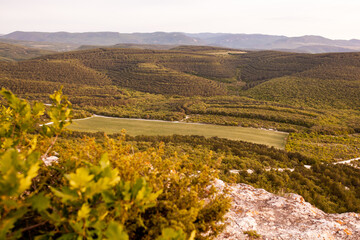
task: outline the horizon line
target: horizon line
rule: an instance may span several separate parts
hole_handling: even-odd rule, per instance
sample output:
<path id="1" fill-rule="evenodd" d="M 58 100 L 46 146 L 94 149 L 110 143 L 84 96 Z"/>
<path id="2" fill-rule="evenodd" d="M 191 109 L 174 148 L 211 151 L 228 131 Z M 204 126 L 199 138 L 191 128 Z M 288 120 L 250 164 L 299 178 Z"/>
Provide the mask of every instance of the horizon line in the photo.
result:
<path id="1" fill-rule="evenodd" d="M 0 36 L 5 36 L 16 32 L 33 33 L 69 33 L 73 34 L 92 33 L 109 33 L 130 34 L 141 34 L 162 33 L 171 33 L 192 34 L 214 34 L 235 35 L 253 35 L 274 36 L 291 38 L 304 37 L 321 37 L 332 40 L 344 40 L 348 41 L 355 40 L 360 40 L 360 39 L 356 38 L 333 38 L 320 35 L 309 34 L 301 35 L 290 36 L 281 34 L 276 34 L 254 33 L 244 33 L 236 32 L 238 33 L 232 32 L 211 32 L 207 31 L 203 32 L 196 32 L 174 31 L 152 31 L 146 32 L 148 31 L 140 32 L 139 31 L 133 32 L 129 32 L 107 31 L 85 31 L 81 32 L 75 31 L 76 32 L 66 31 L 56 31 L 52 32 L 48 31 L 27 31 L 17 30 L 7 33 L 0 33 Z"/>

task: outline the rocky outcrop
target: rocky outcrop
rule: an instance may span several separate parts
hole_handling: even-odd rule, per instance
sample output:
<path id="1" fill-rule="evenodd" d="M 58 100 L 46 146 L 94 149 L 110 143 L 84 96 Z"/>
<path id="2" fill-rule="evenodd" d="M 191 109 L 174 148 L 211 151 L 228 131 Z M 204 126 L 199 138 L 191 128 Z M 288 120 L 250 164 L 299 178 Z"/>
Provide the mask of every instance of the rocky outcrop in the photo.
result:
<path id="1" fill-rule="evenodd" d="M 335 239 L 360 239 L 360 214 L 356 213 L 330 214 L 325 213 L 304 200 L 300 195 L 294 194 L 288 194 L 284 196 L 279 196 L 268 192 L 263 189 L 257 189 L 249 185 L 243 184 L 228 185 L 217 179 L 216 186 L 220 189 L 228 187 L 230 195 L 233 201 L 231 210 L 227 215 L 227 226 L 225 230 L 217 239 L 249 239 L 249 236 L 243 232 L 254 230 L 258 234 L 260 239 L 298 239 L 307 240 L 322 239 L 326 240 Z"/>

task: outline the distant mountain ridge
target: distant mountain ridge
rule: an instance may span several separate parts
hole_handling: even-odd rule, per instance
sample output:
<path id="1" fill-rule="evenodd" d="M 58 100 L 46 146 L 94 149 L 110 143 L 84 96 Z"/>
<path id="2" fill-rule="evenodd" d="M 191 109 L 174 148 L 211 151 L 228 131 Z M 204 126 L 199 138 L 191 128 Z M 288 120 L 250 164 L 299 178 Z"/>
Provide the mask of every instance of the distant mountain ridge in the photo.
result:
<path id="1" fill-rule="evenodd" d="M 360 51 L 360 40 L 355 39 L 349 40 L 334 40 L 318 36 L 309 35 L 298 37 L 290 37 L 273 35 L 253 34 L 221 34 L 217 33 L 215 34 L 196 34 L 197 37 L 211 45 L 243 49 L 264 50 L 279 50 L 295 52 L 308 53 L 342 52 L 351 52 Z M 193 37 L 193 34 L 188 35 Z"/>
<path id="2" fill-rule="evenodd" d="M 106 46 L 120 44 L 145 44 L 168 45 L 200 45 L 215 46 L 239 49 L 252 50 L 277 50 L 294 52 L 309 53 L 340 52 L 353 52 L 360 51 L 360 40 L 355 39 L 349 40 L 334 40 L 318 36 L 309 35 L 298 37 L 289 37 L 278 35 L 250 34 L 209 33 L 192 33 L 170 32 L 136 33 L 100 32 L 68 33 L 70 32 L 27 32 L 17 31 L 12 33 L 0 36 L 0 40 L 9 39 L 20 41 L 60 43 L 82 45 L 93 45 Z"/>
<path id="3" fill-rule="evenodd" d="M 57 32 L 53 33 L 43 32 L 25 32 L 17 31 L 0 37 L 3 38 L 26 41 L 49 42 L 65 43 L 85 45 L 112 45 L 124 43 L 143 44 L 164 44 L 171 45 L 176 44 L 185 45 L 190 45 L 207 44 L 198 39 L 187 36 L 182 33 L 167 33 L 163 32 L 145 33 L 131 33 L 105 32 L 89 32 L 79 33 Z"/>
<path id="4" fill-rule="evenodd" d="M 34 48 L 39 49 L 50 51 L 64 52 L 78 49 L 81 45 L 79 44 L 63 43 L 51 42 L 29 41 L 17 40 L 5 38 L 0 38 L 0 42 L 15 45 L 20 45 L 24 47 Z"/>

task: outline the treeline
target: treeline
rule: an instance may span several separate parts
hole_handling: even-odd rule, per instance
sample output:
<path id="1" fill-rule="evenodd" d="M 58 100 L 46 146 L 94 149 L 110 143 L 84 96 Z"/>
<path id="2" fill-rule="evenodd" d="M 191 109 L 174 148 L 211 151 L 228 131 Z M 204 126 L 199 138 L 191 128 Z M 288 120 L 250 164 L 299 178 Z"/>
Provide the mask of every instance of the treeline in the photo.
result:
<path id="1" fill-rule="evenodd" d="M 288 141 L 286 147 L 286 151 L 294 151 L 301 152 L 305 155 L 325 162 L 333 162 L 337 160 L 346 160 L 359 157 L 360 155 L 360 136 L 357 134 L 346 134 L 332 135 L 320 134 L 316 132 L 307 133 L 301 132 L 296 133 L 291 133 L 288 138 Z"/>
<path id="2" fill-rule="evenodd" d="M 190 114 L 194 114 L 194 119 L 207 121 L 213 121 L 213 123 L 228 125 L 235 125 L 244 126 L 243 120 L 246 122 L 255 120 L 258 126 L 259 121 L 264 123 L 262 127 L 273 128 L 278 129 L 279 124 L 282 125 L 281 129 L 288 128 L 297 129 L 306 128 L 310 128 L 315 125 L 320 115 L 319 113 L 311 109 L 307 110 L 290 106 L 271 104 L 266 102 L 256 101 L 250 99 L 238 97 L 216 97 L 212 98 L 205 98 L 201 101 L 195 101 L 184 106 L 186 113 Z M 211 119 L 205 120 L 204 117 L 206 116 Z"/>
<path id="3" fill-rule="evenodd" d="M 355 212 L 360 212 L 360 170 L 341 164 L 337 165 L 325 164 L 313 164 L 310 169 L 302 167 L 295 167 L 294 171 L 262 170 L 257 170 L 250 174 L 243 170 L 237 176 L 239 182 L 243 182 L 276 193 L 294 192 L 304 197 L 305 200 L 313 204 L 324 211 L 330 213 Z"/>
<path id="4" fill-rule="evenodd" d="M 314 159 L 295 152 L 288 152 L 273 147 L 269 147 L 265 145 L 255 144 L 247 142 L 230 140 L 216 137 L 207 138 L 202 136 L 185 136 L 181 135 L 163 136 L 132 136 L 126 135 L 126 141 L 135 144 L 135 146 L 141 149 L 158 146 L 161 143 L 165 143 L 169 150 L 169 154 L 176 149 L 178 154 L 189 154 L 190 157 L 194 157 L 198 154 L 197 150 L 202 151 L 213 151 L 216 156 L 222 159 L 221 165 L 221 169 L 225 171 L 233 169 L 238 169 L 257 168 L 262 166 L 290 168 L 296 166 L 302 166 L 308 164 L 314 164 L 318 161 Z M 104 138 L 104 133 L 100 132 L 94 133 L 74 132 L 66 132 L 61 136 L 67 139 L 73 138 L 77 139 L 85 137 L 92 137 L 102 142 Z M 111 134 L 107 136 L 115 139 L 124 135 L 119 133 L 120 134 Z M 173 145 L 175 149 L 171 149 Z"/>
<path id="5" fill-rule="evenodd" d="M 252 109 L 249 111 L 245 111 L 242 109 L 237 109 L 231 110 L 223 108 L 219 108 L 215 109 L 210 108 L 204 111 L 200 111 L 190 110 L 191 113 L 196 114 L 204 114 L 213 115 L 228 116 L 244 118 L 251 119 L 260 119 L 262 120 L 297 125 L 309 128 L 316 124 L 309 119 L 309 117 L 302 117 L 296 116 L 286 113 L 275 113 L 271 111 Z"/>

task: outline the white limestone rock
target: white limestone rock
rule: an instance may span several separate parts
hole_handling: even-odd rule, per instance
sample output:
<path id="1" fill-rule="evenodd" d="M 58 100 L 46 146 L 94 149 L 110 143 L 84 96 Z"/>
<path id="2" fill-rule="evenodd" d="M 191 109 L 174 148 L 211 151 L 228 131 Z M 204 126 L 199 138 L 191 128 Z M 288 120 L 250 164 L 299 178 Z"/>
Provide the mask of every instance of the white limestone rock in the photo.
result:
<path id="1" fill-rule="evenodd" d="M 347 239 L 360 239 L 360 214 L 354 213 L 332 214 L 328 214 L 306 202 L 300 195 L 294 194 L 287 194 L 284 196 L 279 196 L 268 192 L 263 189 L 257 189 L 245 184 L 236 184 L 228 186 L 230 195 L 233 201 L 231 210 L 226 216 L 228 225 L 222 234 L 215 239 L 225 239 L 231 240 L 240 239 L 250 239 L 243 231 L 254 230 L 261 235 L 261 239 L 272 239 L 311 240 L 320 239 L 324 240 Z M 215 186 L 221 190 L 228 185 L 221 181 L 222 180 L 216 180 Z"/>

